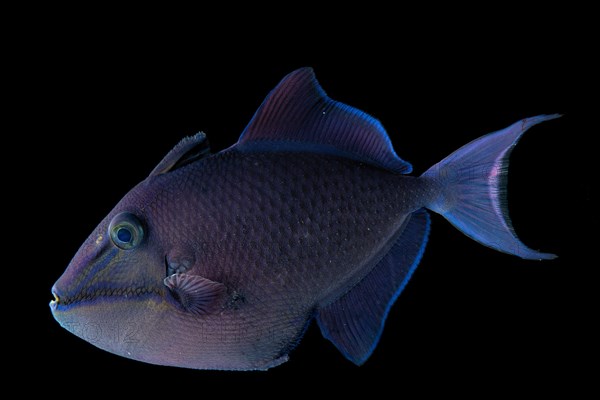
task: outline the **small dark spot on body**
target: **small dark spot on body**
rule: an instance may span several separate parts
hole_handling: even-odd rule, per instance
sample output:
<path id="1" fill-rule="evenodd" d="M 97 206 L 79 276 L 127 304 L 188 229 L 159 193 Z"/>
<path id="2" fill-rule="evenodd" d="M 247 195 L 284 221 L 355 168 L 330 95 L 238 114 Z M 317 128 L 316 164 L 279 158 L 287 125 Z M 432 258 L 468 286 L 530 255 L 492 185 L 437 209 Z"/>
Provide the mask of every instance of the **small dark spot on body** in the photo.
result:
<path id="1" fill-rule="evenodd" d="M 245 304 L 246 300 L 245 296 L 240 292 L 236 290 L 233 290 L 230 295 L 229 300 L 227 303 L 227 307 L 228 309 L 239 310 L 243 304 Z"/>

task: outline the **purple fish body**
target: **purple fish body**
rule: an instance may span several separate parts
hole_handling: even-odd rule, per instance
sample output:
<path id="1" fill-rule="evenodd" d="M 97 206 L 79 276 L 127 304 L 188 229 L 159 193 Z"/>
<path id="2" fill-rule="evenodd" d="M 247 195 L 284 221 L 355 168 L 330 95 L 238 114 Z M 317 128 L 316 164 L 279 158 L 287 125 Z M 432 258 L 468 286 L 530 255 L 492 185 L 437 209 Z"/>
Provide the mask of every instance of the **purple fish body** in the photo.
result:
<path id="1" fill-rule="evenodd" d="M 550 259 L 555 256 L 529 249 L 516 238 L 507 215 L 504 193 L 508 155 L 522 133 L 531 126 L 558 115 L 533 117 L 467 144 L 419 177 L 408 176 L 412 167 L 396 155 L 381 123 L 364 113 L 328 98 L 319 86 L 311 69 L 300 69 L 287 76 L 268 96 L 235 146 L 211 155 L 204 133 L 185 139 L 162 160 L 149 177 L 130 191 L 92 233 L 53 288 L 52 314 L 63 327 L 98 347 L 116 354 L 150 363 L 191 368 L 236 370 L 267 369 L 285 362 L 311 320 L 316 320 L 323 334 L 353 363 L 364 364 L 376 347 L 389 310 L 421 259 L 430 229 L 427 208 L 441 214 L 464 233 L 487 246 L 528 259 Z"/>

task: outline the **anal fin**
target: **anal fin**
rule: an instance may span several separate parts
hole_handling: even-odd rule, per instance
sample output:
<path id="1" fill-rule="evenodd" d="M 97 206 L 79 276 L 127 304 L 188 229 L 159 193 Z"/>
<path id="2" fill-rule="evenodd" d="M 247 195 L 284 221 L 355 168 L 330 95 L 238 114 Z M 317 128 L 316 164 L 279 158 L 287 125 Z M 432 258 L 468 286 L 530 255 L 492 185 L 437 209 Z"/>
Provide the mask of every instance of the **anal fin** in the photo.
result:
<path id="1" fill-rule="evenodd" d="M 364 279 L 338 300 L 318 311 L 317 321 L 323 336 L 332 342 L 344 356 L 358 365 L 363 364 L 370 356 L 378 343 L 389 310 L 405 286 L 420 260 L 427 242 L 430 223 L 429 217 L 426 211 L 422 209 L 413 213 L 405 224 L 404 229 L 391 249 Z"/>

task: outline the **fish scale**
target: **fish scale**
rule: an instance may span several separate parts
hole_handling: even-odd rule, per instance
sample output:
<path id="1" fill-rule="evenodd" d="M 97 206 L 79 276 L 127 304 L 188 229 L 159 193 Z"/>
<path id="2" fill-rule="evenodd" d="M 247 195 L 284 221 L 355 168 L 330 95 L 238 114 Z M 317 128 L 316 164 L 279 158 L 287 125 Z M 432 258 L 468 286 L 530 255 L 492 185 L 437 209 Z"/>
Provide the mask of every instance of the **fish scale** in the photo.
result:
<path id="1" fill-rule="evenodd" d="M 217 157 L 189 167 L 198 171 L 198 176 L 208 172 L 213 178 L 201 197 L 192 188 L 177 186 L 182 193 L 179 197 L 187 196 L 186 208 L 193 210 L 198 226 L 191 225 L 187 228 L 195 231 L 195 238 L 204 243 L 212 243 L 216 238 L 211 233 L 218 230 L 221 237 L 236 237 L 239 247 L 231 251 L 240 257 L 231 264 L 245 270 L 242 266 L 250 263 L 260 269 L 284 269 L 288 273 L 303 269 L 309 278 L 315 270 L 322 268 L 323 259 L 334 260 L 331 274 L 347 273 L 349 266 L 363 264 L 366 255 L 385 243 L 403 221 L 388 219 L 387 215 L 404 215 L 414 209 L 420 200 L 415 193 L 418 188 L 414 179 L 399 175 L 390 177 L 389 172 L 353 163 L 335 157 L 300 153 L 248 155 L 240 154 L 226 157 L 225 163 Z M 200 275 L 213 276 L 225 267 L 217 264 L 201 265 Z M 216 213 L 216 206 L 231 211 L 218 220 L 203 217 L 204 213 L 211 216 Z M 403 202 L 398 199 L 403 195 L 415 198 L 413 209 L 402 209 Z M 314 183 L 309 177 L 317 175 L 323 168 L 334 172 L 323 177 Z M 265 215 L 257 214 L 258 205 L 267 201 L 270 209 Z M 309 189 L 299 197 L 293 195 L 294 187 L 304 185 Z M 281 179 L 277 172 L 269 179 L 260 176 L 264 171 L 280 171 L 286 180 Z M 271 262 L 259 264 L 267 251 L 272 254 Z M 250 185 L 228 185 L 229 180 L 240 182 L 255 182 Z M 253 160 L 257 157 L 264 161 L 256 171 Z M 295 264 L 280 262 L 283 257 L 295 260 Z M 218 259 L 219 255 L 209 251 L 208 258 Z M 211 163 L 219 164 L 219 171 L 212 171 Z M 240 221 L 251 229 L 244 234 Z M 310 285 L 317 292 L 319 283 L 315 282 Z M 208 246 L 219 254 L 219 246 Z M 359 183 L 366 180 L 372 183 L 368 186 Z M 333 233 L 327 226 L 339 227 Z M 386 235 L 378 235 L 377 231 L 386 231 Z M 257 245 L 245 248 L 248 242 Z M 280 232 L 290 232 L 283 237 Z M 263 193 L 269 193 L 266 201 Z M 228 276 L 236 271 L 227 271 Z M 194 174 L 193 170 L 184 172 Z"/>
<path id="2" fill-rule="evenodd" d="M 203 132 L 185 139 L 172 149 L 143 182 L 132 188 L 86 240 L 52 290 L 55 299 L 49 304 L 55 318 L 64 328 L 100 348 L 125 357 L 154 364 L 201 369 L 247 370 L 272 368 L 286 361 L 311 321 L 316 321 L 322 333 L 345 357 L 358 365 L 365 363 L 377 346 L 389 311 L 421 260 L 430 230 L 429 210 L 439 213 L 462 232 L 485 246 L 527 259 L 550 260 L 556 256 L 530 249 L 519 241 L 511 227 L 506 202 L 506 177 L 510 152 L 526 129 L 559 115 L 538 116 L 521 121 L 463 146 L 419 177 L 408 176 L 413 167 L 396 154 L 381 122 L 359 110 L 328 98 L 309 68 L 292 71 L 267 97 L 234 146 L 212 155 Z"/>

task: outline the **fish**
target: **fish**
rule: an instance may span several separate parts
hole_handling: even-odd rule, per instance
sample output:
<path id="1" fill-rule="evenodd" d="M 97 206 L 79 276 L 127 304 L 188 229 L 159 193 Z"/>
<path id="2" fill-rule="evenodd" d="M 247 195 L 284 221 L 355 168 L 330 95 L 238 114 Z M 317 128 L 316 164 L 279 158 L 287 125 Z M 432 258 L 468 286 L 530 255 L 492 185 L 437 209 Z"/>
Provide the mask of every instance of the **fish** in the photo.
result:
<path id="1" fill-rule="evenodd" d="M 430 230 L 430 212 L 438 213 L 468 237 L 495 250 L 531 260 L 551 260 L 557 256 L 531 249 L 518 239 L 508 216 L 506 185 L 510 153 L 524 132 L 541 122 L 559 118 L 559 113 L 523 119 L 508 127 L 473 140 L 421 174 L 413 177 L 411 164 L 398 157 L 382 124 L 369 114 L 328 97 L 316 79 L 313 69 L 307 67 L 289 73 L 267 96 L 233 146 L 212 154 L 204 132 L 182 139 L 151 172 L 148 177 L 129 191 L 86 239 L 52 289 L 51 313 L 63 328 L 103 350 L 146 363 L 196 369 L 235 370 L 266 370 L 286 362 L 313 320 L 323 335 L 352 363 L 362 366 L 376 349 L 389 312 L 422 258 Z"/>

